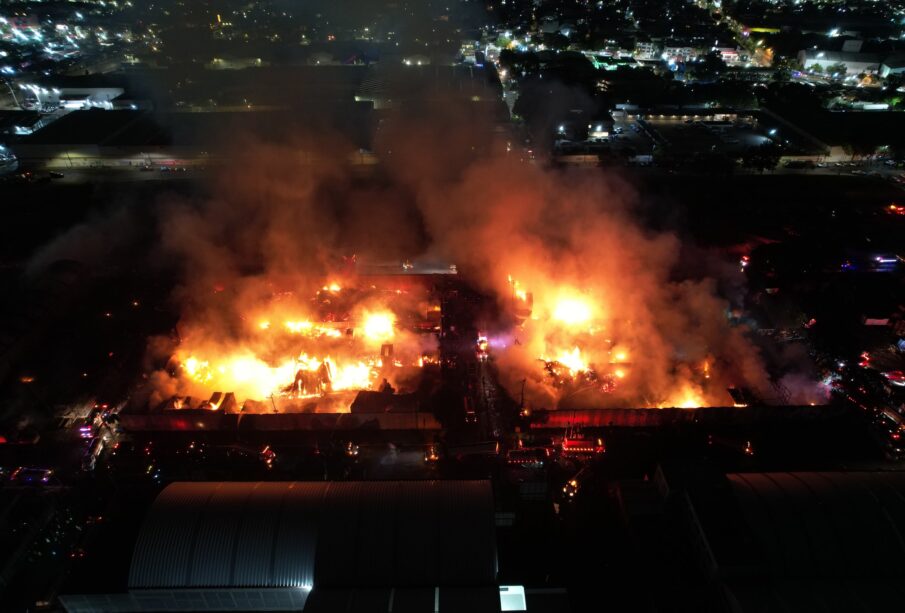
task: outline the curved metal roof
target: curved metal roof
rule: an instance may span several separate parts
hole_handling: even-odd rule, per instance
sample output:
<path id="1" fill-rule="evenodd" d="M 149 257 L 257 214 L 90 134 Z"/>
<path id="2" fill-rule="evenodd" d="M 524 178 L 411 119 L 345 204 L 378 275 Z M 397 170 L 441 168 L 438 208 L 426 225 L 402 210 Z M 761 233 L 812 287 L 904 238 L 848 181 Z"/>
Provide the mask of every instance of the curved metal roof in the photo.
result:
<path id="1" fill-rule="evenodd" d="M 787 577 L 899 577 L 905 570 L 905 472 L 802 472 L 798 473 L 752 473 L 727 475 L 746 522 L 752 528 L 773 572 Z"/>
<path id="2" fill-rule="evenodd" d="M 446 586 L 489 585 L 497 580 L 493 499 L 489 481 L 412 481 L 408 482 L 270 482 L 248 483 L 226 482 L 177 483 L 168 486 L 155 501 L 141 529 L 132 560 L 129 581 L 130 588 L 243 587 Z"/>

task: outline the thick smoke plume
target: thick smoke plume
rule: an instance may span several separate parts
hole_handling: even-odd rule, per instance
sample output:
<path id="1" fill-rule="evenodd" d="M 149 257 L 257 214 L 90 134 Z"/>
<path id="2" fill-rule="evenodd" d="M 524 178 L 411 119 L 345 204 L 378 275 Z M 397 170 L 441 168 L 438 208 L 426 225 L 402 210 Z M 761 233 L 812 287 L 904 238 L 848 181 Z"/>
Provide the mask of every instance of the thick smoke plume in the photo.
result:
<path id="1" fill-rule="evenodd" d="M 472 134 L 457 137 L 452 129 L 441 134 L 444 152 L 438 158 L 422 153 L 434 151 L 436 140 L 428 129 L 409 130 L 409 134 L 426 136 L 407 139 L 394 153 L 397 176 L 413 187 L 435 251 L 456 262 L 469 277 L 496 294 L 504 307 L 517 291 L 510 279 L 533 295 L 532 317 L 510 335 L 492 338 L 503 380 L 515 395 L 524 383 L 530 401 L 552 407 L 565 393 L 552 387 L 539 357 L 556 358 L 556 353 L 578 349 L 587 364 L 619 374 L 616 389 L 604 396 L 581 394 L 568 399 L 568 405 L 672 406 L 730 403 L 727 386 L 744 387 L 767 399 L 773 394 L 761 357 L 742 329 L 730 326 L 726 315 L 728 303 L 717 295 L 714 279 L 681 278 L 677 269 L 680 246 L 677 236 L 645 231 L 635 219 L 639 196 L 614 173 L 549 171 L 498 151 L 476 160 L 471 145 L 476 140 Z M 557 307 L 564 303 L 589 309 L 575 327 L 557 322 Z"/>
<path id="2" fill-rule="evenodd" d="M 394 325 L 397 316 L 425 310 L 421 295 L 362 292 L 352 264 L 357 258 L 380 260 L 419 250 L 417 217 L 408 213 L 400 195 L 374 183 L 360 185 L 349 177 L 345 149 L 323 134 L 285 147 L 246 142 L 242 158 L 219 175 L 212 197 L 199 203 L 171 203 L 159 221 L 161 252 L 182 267 L 182 282 L 173 293 L 182 314 L 175 344 L 151 355 L 158 357 L 171 355 L 174 359 L 154 374 L 152 405 L 173 395 L 207 396 L 211 390 L 233 391 L 240 400 L 261 400 L 279 393 L 305 398 L 325 392 L 324 375 L 329 369 L 332 391 L 372 388 L 385 378 L 398 385 L 411 375 L 403 368 L 420 363 L 421 357 L 435 349 L 435 342 Z M 378 358 L 385 343 L 393 343 L 394 356 Z M 382 371 L 388 359 L 404 370 Z"/>
<path id="3" fill-rule="evenodd" d="M 636 219 L 640 200 L 631 186 L 614 172 L 549 170 L 522 160 L 500 131 L 455 107 L 423 117 L 395 117 L 382 122 L 374 146 L 382 166 L 365 179 L 347 163 L 350 150 L 332 135 L 314 134 L 280 146 L 245 141 L 236 160 L 217 176 L 209 196 L 192 200 L 167 198 L 148 225 L 157 237 L 147 259 L 155 266 L 177 266 L 180 281 L 172 296 L 182 315 L 176 339 L 150 341 L 152 362 L 160 364 L 168 353 L 184 360 L 187 346 L 206 354 L 240 353 L 270 366 L 283 341 L 261 341 L 261 329 L 275 311 L 287 310 L 313 315 L 309 300 L 326 284 L 351 282 L 344 276 L 350 257 L 399 262 L 419 257 L 442 258 L 455 264 L 468 281 L 496 297 L 503 312 L 517 311 L 523 295 L 532 294 L 531 317 L 522 323 L 488 322 L 491 349 L 503 383 L 516 398 L 523 388 L 530 403 L 537 406 L 685 406 L 730 403 L 727 386 L 745 387 L 768 401 L 773 392 L 759 353 L 742 328 L 731 326 L 727 318 L 728 303 L 716 293 L 716 280 L 684 275 L 678 268 L 681 244 L 675 235 L 647 231 Z M 210 386 L 174 373 L 171 366 L 150 375 L 155 402 L 173 394 L 202 394 Z M 91 232 L 82 229 L 48 248 L 39 261 L 96 254 Z M 547 366 L 552 363 L 561 370 L 579 356 L 583 367 L 595 371 L 597 379 L 591 390 L 554 381 Z M 418 339 L 401 339 L 412 355 L 426 349 Z M 357 308 L 379 310 L 388 306 L 372 296 Z M 244 392 L 252 398 L 256 386 L 251 383 Z"/>

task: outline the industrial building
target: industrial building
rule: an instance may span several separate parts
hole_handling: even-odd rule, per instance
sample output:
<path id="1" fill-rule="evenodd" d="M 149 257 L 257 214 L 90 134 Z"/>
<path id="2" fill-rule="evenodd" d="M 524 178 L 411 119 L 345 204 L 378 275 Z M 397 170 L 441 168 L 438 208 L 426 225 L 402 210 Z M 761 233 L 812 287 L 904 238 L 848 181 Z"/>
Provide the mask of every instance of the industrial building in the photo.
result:
<path id="1" fill-rule="evenodd" d="M 897 53 L 886 58 L 883 62 L 880 67 L 879 73 L 882 78 L 886 78 L 892 75 L 897 75 L 905 73 L 905 54 Z"/>
<path id="2" fill-rule="evenodd" d="M 182 482 L 171 484 L 158 496 L 143 523 L 134 549 L 126 593 L 67 595 L 60 598 L 69 613 L 132 611 L 349 611 L 409 612 L 525 610 L 521 588 L 498 586 L 493 495 L 489 481 L 414 481 L 410 482 Z"/>
<path id="3" fill-rule="evenodd" d="M 847 75 L 856 75 L 864 73 L 875 74 L 879 72 L 885 58 L 884 54 L 870 53 L 865 53 L 858 51 L 835 51 L 811 49 L 799 51 L 798 60 L 805 71 L 817 66 L 824 70 L 829 67 L 841 64 L 845 66 Z"/>
<path id="4" fill-rule="evenodd" d="M 761 472 L 720 474 L 706 465 L 661 465 L 651 481 L 620 483 L 618 496 L 624 519 L 633 527 L 682 526 L 686 543 L 696 559 L 698 576 L 707 588 L 711 610 L 735 613 L 803 611 L 847 612 L 851 611 L 876 612 L 899 609 L 902 597 L 900 577 L 905 569 L 905 472 Z M 640 540 L 649 555 L 656 556 L 660 545 L 651 539 Z"/>

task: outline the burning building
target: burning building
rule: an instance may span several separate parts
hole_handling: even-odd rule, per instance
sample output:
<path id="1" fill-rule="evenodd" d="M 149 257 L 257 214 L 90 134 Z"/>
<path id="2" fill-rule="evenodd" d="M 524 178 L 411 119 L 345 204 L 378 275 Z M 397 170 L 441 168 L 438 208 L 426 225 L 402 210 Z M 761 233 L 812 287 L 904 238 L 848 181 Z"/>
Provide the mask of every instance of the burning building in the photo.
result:
<path id="1" fill-rule="evenodd" d="M 439 329 L 439 305 L 424 278 L 345 274 L 325 282 L 310 294 L 284 289 L 276 290 L 252 307 L 239 309 L 235 319 L 213 329 L 207 320 L 186 319 L 180 323 L 180 333 L 166 368 L 156 373 L 158 388 L 176 387 L 177 393 L 163 404 L 165 408 L 201 408 L 231 412 L 347 412 L 358 391 L 410 391 L 417 386 L 424 366 L 438 363 L 436 334 Z M 409 272 L 404 263 L 399 271 Z"/>
<path id="2" fill-rule="evenodd" d="M 453 181 L 422 184 L 422 207 L 428 228 L 443 254 L 457 261 L 461 274 L 494 297 L 508 317 L 494 329 L 487 325 L 488 346 L 501 382 L 512 397 L 533 408 L 678 407 L 727 406 L 735 403 L 727 389 L 743 389 L 765 402 L 782 402 L 756 340 L 747 328 L 726 316 L 744 295 L 743 282 L 737 268 L 692 246 L 695 258 L 683 256 L 686 247 L 675 233 L 651 231 L 641 220 L 644 210 L 634 189 L 617 176 L 570 172 L 550 172 L 506 158 L 490 164 L 468 166 Z"/>
<path id="3" fill-rule="evenodd" d="M 242 172 L 221 172 L 209 199 L 170 202 L 153 212 L 154 257 L 177 270 L 178 286 L 170 293 L 180 315 L 176 333 L 151 341 L 147 404 L 156 407 L 176 396 L 181 406 L 206 404 L 209 409 L 261 412 L 347 410 L 357 391 L 413 390 L 425 364 L 436 360 L 440 305 L 427 286 L 413 282 L 419 267 L 404 259 L 411 253 L 457 264 L 419 271 L 430 276 L 456 272 L 463 282 L 495 301 L 507 318 L 480 328 L 487 333 L 483 350 L 504 389 L 533 408 L 726 406 L 735 402 L 726 389 L 742 389 L 767 402 L 774 400 L 774 378 L 749 330 L 726 316 L 745 291 L 737 262 L 720 262 L 701 247 L 686 245 L 666 221 L 649 224 L 651 215 L 633 187 L 614 173 L 550 170 L 527 162 L 495 142 L 497 134 L 473 116 L 437 104 L 423 115 L 388 114 L 374 140 L 381 163 L 369 180 L 354 179 L 342 163 L 348 153 L 327 134 L 304 135 L 289 145 L 246 144 L 235 159 Z M 72 232 L 36 258 L 39 262 L 73 256 L 73 250 L 109 261 L 137 251 L 131 242 L 144 221 L 126 212 L 105 222 L 101 230 Z M 367 267 L 336 255 L 354 252 L 395 264 Z M 325 150 L 314 162 L 299 153 L 314 147 Z"/>
<path id="4" fill-rule="evenodd" d="M 673 355 L 671 371 L 675 378 L 675 387 L 655 393 L 645 390 L 645 358 L 640 360 L 641 370 L 632 358 L 638 353 L 652 350 L 637 335 L 637 323 L 629 319 L 615 319 L 605 300 L 592 289 L 582 289 L 551 283 L 542 294 L 520 290 L 521 284 L 510 276 L 507 284 L 513 289 L 511 299 L 515 324 L 512 329 L 492 340 L 503 371 L 517 372 L 522 376 L 521 387 L 528 390 L 528 403 L 545 408 L 554 408 L 562 404 L 569 407 L 676 407 L 691 408 L 711 404 L 724 405 L 730 400 L 725 377 L 712 377 L 714 357 L 706 352 L 698 357 Z M 667 348 L 660 346 L 652 349 L 661 352 Z"/>

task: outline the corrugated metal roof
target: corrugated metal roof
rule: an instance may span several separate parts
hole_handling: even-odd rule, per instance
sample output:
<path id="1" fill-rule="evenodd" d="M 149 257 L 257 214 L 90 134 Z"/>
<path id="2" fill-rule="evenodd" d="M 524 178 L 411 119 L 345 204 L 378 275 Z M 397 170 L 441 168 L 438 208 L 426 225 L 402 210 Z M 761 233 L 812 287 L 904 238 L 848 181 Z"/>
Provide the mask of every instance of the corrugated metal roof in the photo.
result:
<path id="1" fill-rule="evenodd" d="M 854 63 L 875 63 L 879 64 L 884 58 L 883 54 L 856 52 L 832 51 L 810 49 L 805 51 L 805 56 L 807 59 L 820 60 L 829 62 Z"/>
<path id="2" fill-rule="evenodd" d="M 266 587 L 392 587 L 492 585 L 497 579 L 493 500 L 489 481 L 413 481 L 409 482 L 295 482 L 239 483 L 233 482 L 173 483 L 158 496 L 143 526 L 133 556 L 129 582 L 130 588 Z"/>
<path id="3" fill-rule="evenodd" d="M 727 475 L 746 522 L 756 534 L 773 571 L 789 577 L 899 577 L 905 570 L 905 472 L 811 472 L 807 473 L 751 473 Z"/>

